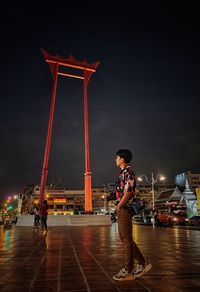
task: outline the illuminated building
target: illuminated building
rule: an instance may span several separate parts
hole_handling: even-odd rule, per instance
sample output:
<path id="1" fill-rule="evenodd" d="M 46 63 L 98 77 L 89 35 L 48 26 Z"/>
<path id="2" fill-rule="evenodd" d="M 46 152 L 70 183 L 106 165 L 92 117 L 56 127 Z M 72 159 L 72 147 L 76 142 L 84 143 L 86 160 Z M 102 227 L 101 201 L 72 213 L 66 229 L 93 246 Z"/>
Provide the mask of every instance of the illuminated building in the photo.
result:
<path id="1" fill-rule="evenodd" d="M 186 181 L 187 179 L 190 189 L 195 192 L 196 188 L 199 188 L 200 186 L 200 174 L 194 174 L 190 171 L 189 171 L 176 175 L 175 180 L 175 184 L 183 191 L 185 187 Z"/>
<path id="2" fill-rule="evenodd" d="M 45 198 L 48 203 L 48 215 L 65 215 L 80 214 L 84 212 L 85 199 L 85 195 L 84 190 L 70 190 L 63 186 L 57 186 L 47 185 L 45 189 Z M 105 213 L 109 212 L 109 206 L 106 200 L 108 193 L 106 186 L 102 186 L 98 187 L 92 187 L 93 213 Z M 33 194 L 34 200 L 34 204 L 39 204 L 39 196 L 40 190 L 39 186 L 35 186 Z"/>

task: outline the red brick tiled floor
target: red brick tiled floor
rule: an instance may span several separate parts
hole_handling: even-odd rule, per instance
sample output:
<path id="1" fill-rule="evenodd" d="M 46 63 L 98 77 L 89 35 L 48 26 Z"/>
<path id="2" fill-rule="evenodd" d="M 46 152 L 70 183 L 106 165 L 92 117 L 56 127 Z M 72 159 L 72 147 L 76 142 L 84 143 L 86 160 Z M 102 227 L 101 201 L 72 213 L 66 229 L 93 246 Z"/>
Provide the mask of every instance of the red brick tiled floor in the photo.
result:
<path id="1" fill-rule="evenodd" d="M 125 282 L 117 282 L 112 279 L 113 274 L 119 271 L 123 263 L 123 247 L 119 240 L 117 222 L 111 226 L 61 227 L 49 227 L 49 232 L 46 236 L 42 236 L 39 231 L 32 231 L 31 227 L 24 227 L 14 226 L 10 229 L 4 229 L 1 225 L 0 232 L 0 291 L 7 291 L 11 292 L 26 291 L 73 291 L 79 292 L 92 291 L 96 292 L 101 291 L 107 292 L 112 291 L 156 291 L 161 292 L 196 291 L 200 291 L 200 250 L 199 246 L 200 238 L 200 230 L 195 230 L 175 228 L 152 228 L 152 226 L 138 225 L 134 225 L 133 235 L 135 240 L 141 249 L 146 259 L 152 263 L 153 267 L 151 271 L 137 280 Z"/>

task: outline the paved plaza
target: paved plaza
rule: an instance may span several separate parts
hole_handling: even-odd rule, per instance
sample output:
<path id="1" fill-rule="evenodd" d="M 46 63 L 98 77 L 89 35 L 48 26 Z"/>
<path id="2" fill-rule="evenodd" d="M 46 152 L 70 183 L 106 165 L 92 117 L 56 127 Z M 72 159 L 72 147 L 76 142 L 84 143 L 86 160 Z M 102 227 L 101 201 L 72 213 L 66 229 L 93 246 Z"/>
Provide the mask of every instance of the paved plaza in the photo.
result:
<path id="1" fill-rule="evenodd" d="M 123 263 L 123 248 L 119 240 L 117 222 L 111 226 L 93 226 L 49 227 L 49 233 L 45 236 L 41 235 L 40 231 L 33 231 L 31 227 L 26 227 L 14 226 L 10 229 L 5 229 L 0 225 L 0 291 L 18 292 L 19 291 L 72 291 L 81 292 L 92 291 L 96 292 L 101 291 L 107 292 L 112 291 L 157 291 L 162 292 L 195 291 L 200 291 L 200 230 L 196 230 L 183 228 L 152 228 L 152 226 L 140 225 L 134 225 L 133 232 L 134 238 L 145 256 L 147 260 L 151 262 L 153 266 L 151 271 L 140 278 L 133 281 L 121 282 L 117 282 L 112 279 L 113 274 L 119 271 Z"/>

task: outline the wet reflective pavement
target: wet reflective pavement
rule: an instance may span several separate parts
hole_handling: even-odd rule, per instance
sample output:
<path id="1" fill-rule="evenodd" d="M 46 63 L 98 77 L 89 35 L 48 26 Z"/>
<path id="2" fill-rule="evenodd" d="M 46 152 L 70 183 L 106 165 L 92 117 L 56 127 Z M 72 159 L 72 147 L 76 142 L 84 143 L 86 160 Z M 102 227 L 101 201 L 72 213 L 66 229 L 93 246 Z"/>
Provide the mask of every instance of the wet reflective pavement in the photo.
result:
<path id="1" fill-rule="evenodd" d="M 12 292 L 25 291 L 74 291 L 78 292 L 91 291 L 125 291 L 157 291 L 161 292 L 180 291 L 200 291 L 200 230 L 187 229 L 183 228 L 152 228 L 152 226 L 138 225 L 134 225 L 133 234 L 135 239 L 146 259 L 152 263 L 152 270 L 140 278 L 133 281 L 121 282 L 117 282 L 112 279 L 113 274 L 119 271 L 123 264 L 123 247 L 119 241 L 117 222 L 111 226 L 95 226 L 49 227 L 49 233 L 45 236 L 41 235 L 40 231 L 32 231 L 32 227 L 24 227 L 14 226 L 10 229 L 4 229 L 0 225 L 0 291 L 8 291 Z"/>

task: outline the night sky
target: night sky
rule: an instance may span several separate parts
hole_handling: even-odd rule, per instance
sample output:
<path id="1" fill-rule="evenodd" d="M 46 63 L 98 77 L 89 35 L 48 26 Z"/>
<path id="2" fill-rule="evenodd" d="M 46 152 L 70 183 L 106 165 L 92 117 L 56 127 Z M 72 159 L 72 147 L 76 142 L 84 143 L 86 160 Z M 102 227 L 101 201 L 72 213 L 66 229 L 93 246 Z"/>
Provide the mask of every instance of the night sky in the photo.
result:
<path id="1" fill-rule="evenodd" d="M 0 132 L 0 184 L 2 191 L 1 196 L 19 192 L 25 184 L 39 184 L 41 175 L 47 130 L 52 88 L 52 79 L 49 66 L 42 55 L 41 47 L 51 54 L 66 58 L 72 54 L 79 61 L 86 60 L 90 63 L 100 61 L 97 71 L 92 75 L 88 89 L 90 153 L 92 177 L 92 185 L 99 186 L 115 181 L 118 170 L 115 164 L 115 152 L 121 148 L 129 148 L 133 153 L 133 165 L 137 175 L 146 174 L 150 179 L 151 173 L 165 175 L 168 183 L 173 183 L 176 174 L 190 170 L 194 173 L 199 173 L 200 133 L 199 129 L 200 123 L 199 113 L 200 109 L 200 20 L 196 4 L 192 1 L 185 4 L 181 1 L 126 1 L 103 5 L 94 0 L 92 5 L 87 3 L 82 7 L 75 2 L 73 7 L 58 1 L 51 7 L 32 6 L 22 7 L 8 7 L 1 11 L 0 26 L 1 33 Z M 69 188 L 84 188 L 83 81 L 60 76 L 58 80 L 55 115 L 49 164 L 48 183 L 60 181 Z"/>

